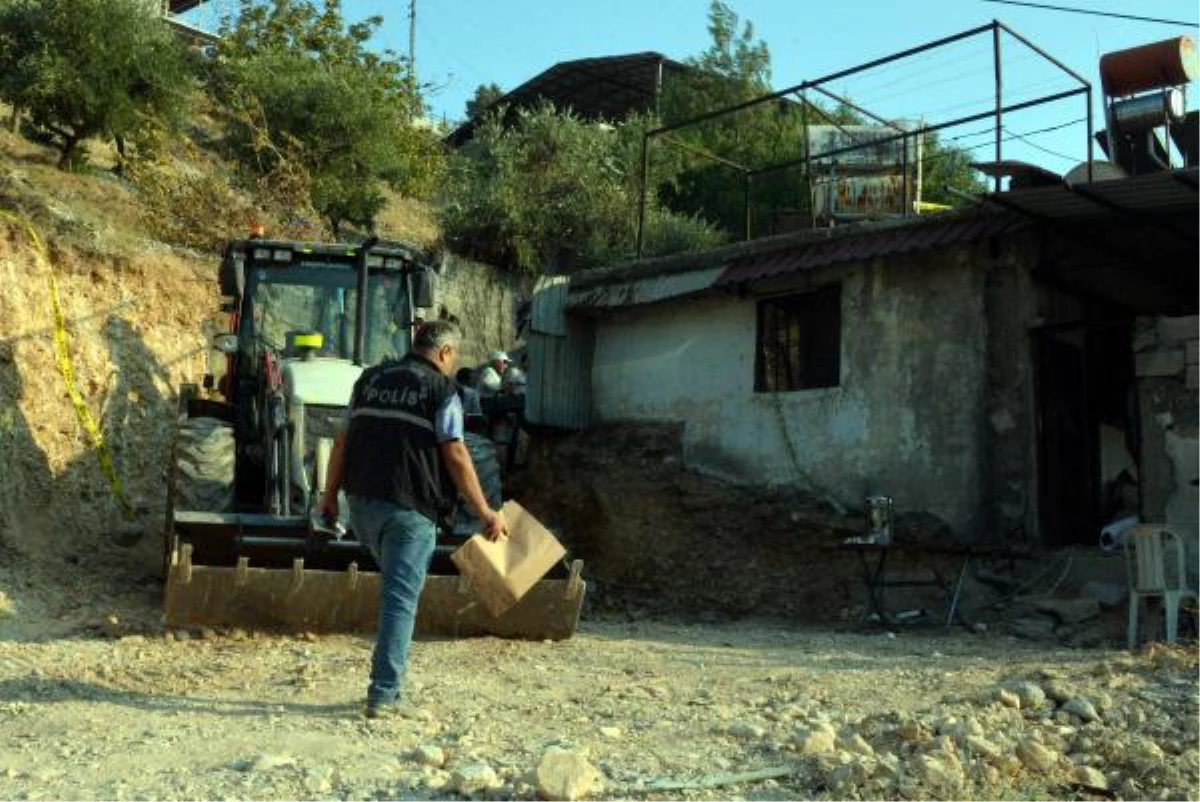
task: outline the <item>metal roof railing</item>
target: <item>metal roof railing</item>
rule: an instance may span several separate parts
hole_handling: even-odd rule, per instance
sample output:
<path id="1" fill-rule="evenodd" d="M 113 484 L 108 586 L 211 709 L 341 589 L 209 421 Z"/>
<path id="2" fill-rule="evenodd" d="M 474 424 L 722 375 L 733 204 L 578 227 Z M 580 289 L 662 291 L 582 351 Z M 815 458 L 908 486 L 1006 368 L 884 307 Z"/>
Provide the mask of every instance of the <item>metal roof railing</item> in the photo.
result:
<path id="1" fill-rule="evenodd" d="M 737 171 L 742 175 L 744 214 L 742 239 L 751 239 L 751 189 L 755 178 L 791 168 L 803 167 L 803 173 L 810 181 L 814 162 L 889 143 L 901 143 L 901 151 L 907 159 L 909 141 L 918 141 L 927 134 L 987 118 L 993 120 L 995 161 L 1003 160 L 1004 115 L 1082 95 L 1086 102 L 1087 178 L 1091 182 L 1094 157 L 1092 86 L 1086 79 L 1025 37 L 997 20 L 988 24 L 932 41 L 746 101 L 648 131 L 643 135 L 636 249 L 637 259 L 643 256 L 648 199 L 650 191 L 651 144 L 659 140 Z M 826 88 L 830 83 L 965 40 L 990 34 L 993 69 L 993 104 L 989 110 L 931 123 L 925 122 L 907 129 L 890 122 Z M 742 164 L 718 154 L 708 154 L 669 135 L 750 109 L 794 97 L 799 99 L 805 132 L 803 157 L 757 167 Z M 1001 34 L 1007 34 L 1078 84 L 1073 88 L 1013 103 L 1005 101 Z M 809 110 L 838 127 L 843 127 L 830 118 L 820 106 L 808 100 L 806 94 L 810 90 L 838 102 L 898 133 L 871 138 L 869 142 L 812 153 L 807 135 Z M 995 175 L 995 190 L 1000 191 L 1001 176 Z M 903 179 L 909 181 L 906 164 Z M 909 194 L 906 182 L 904 193 L 906 200 Z"/>

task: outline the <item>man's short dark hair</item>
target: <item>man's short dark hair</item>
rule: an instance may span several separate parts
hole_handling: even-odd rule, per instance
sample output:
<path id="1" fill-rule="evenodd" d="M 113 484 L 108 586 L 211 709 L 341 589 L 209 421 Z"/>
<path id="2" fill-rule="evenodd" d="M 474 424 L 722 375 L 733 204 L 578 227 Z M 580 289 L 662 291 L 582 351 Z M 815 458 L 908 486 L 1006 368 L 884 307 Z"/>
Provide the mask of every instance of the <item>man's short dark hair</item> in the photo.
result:
<path id="1" fill-rule="evenodd" d="M 419 351 L 431 351 L 448 345 L 455 346 L 459 345 L 462 339 L 461 329 L 453 322 L 439 319 L 426 322 L 417 328 L 413 342 L 413 349 Z"/>

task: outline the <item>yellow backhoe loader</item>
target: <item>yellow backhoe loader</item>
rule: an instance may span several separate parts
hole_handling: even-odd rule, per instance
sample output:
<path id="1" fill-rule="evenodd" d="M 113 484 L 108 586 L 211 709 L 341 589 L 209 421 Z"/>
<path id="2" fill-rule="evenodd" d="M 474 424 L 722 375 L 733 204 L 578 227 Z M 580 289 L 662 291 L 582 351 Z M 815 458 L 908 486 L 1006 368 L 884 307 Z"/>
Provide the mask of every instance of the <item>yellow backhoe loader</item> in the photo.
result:
<path id="1" fill-rule="evenodd" d="M 181 387 L 178 424 L 170 469 L 164 549 L 166 623 L 171 627 L 230 627 L 313 631 L 370 631 L 377 625 L 379 594 L 377 567 L 348 524 L 343 498 L 339 521 L 323 521 L 319 515 L 327 461 L 335 433 L 344 419 L 351 389 L 364 367 L 408 351 L 417 308 L 433 308 L 435 275 L 413 249 L 372 239 L 358 246 L 249 239 L 228 243 L 221 262 L 219 283 L 230 331 L 213 336 L 213 353 L 224 353 L 225 368 L 219 380 L 211 367 L 202 384 Z M 418 608 L 417 633 L 429 635 L 564 639 L 575 633 L 585 591 L 581 561 L 563 562 L 503 616 L 491 617 L 447 557 L 469 533 L 450 525 L 443 528 Z M 471 442 L 480 476 L 496 477 L 488 495 L 498 496 L 499 472 L 485 443 Z"/>

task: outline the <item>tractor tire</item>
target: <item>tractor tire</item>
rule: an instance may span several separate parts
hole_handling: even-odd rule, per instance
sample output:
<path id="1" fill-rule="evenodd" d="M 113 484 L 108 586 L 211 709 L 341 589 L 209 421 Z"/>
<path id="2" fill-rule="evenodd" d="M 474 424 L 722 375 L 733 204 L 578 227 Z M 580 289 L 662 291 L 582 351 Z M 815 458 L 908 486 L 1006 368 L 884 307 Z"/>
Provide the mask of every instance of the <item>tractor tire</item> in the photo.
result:
<path id="1" fill-rule="evenodd" d="M 233 510 L 235 486 L 235 440 L 233 425 L 215 418 L 199 417 L 182 420 L 177 430 L 174 457 L 174 488 L 173 509 L 209 512 L 227 512 Z"/>
<path id="2" fill-rule="evenodd" d="M 234 474 L 236 443 L 232 424 L 209 416 L 182 419 L 178 425 L 172 451 L 163 544 L 163 576 L 167 575 L 175 546 L 174 529 L 174 515 L 176 510 L 208 512 L 227 512 L 233 510 L 235 498 Z"/>

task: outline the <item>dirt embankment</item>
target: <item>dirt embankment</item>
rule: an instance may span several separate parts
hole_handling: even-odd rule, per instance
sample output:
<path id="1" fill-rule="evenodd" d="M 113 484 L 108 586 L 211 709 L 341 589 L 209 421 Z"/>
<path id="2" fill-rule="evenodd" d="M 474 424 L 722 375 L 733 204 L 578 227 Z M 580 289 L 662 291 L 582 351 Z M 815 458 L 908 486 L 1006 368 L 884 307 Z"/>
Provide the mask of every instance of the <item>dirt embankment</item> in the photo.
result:
<path id="1" fill-rule="evenodd" d="M 542 433 L 531 447 L 527 470 L 511 483 L 514 494 L 562 537 L 585 563 L 596 590 L 593 601 L 603 609 L 621 609 L 636 614 L 663 612 L 710 619 L 754 615 L 813 622 L 835 620 L 855 600 L 858 566 L 835 549 L 844 537 L 858 532 L 858 519 L 839 516 L 806 499 L 752 487 L 737 487 L 684 469 L 680 425 L 606 425 L 566 437 Z"/>
<path id="2" fill-rule="evenodd" d="M 163 474 L 174 424 L 175 392 L 181 381 L 196 381 L 204 369 L 202 322 L 216 312 L 215 275 L 210 259 L 185 255 L 135 233 L 136 199 L 130 187 L 114 177 L 65 175 L 46 163 L 46 154 L 6 137 L 0 169 L 0 410 L 0 463 L 5 466 L 0 488 L 0 590 L 20 613 L 7 622 L 4 631 L 59 630 L 96 614 L 85 609 L 153 580 L 163 511 Z M 97 576 L 113 569 L 119 578 L 114 587 L 92 585 Z"/>

